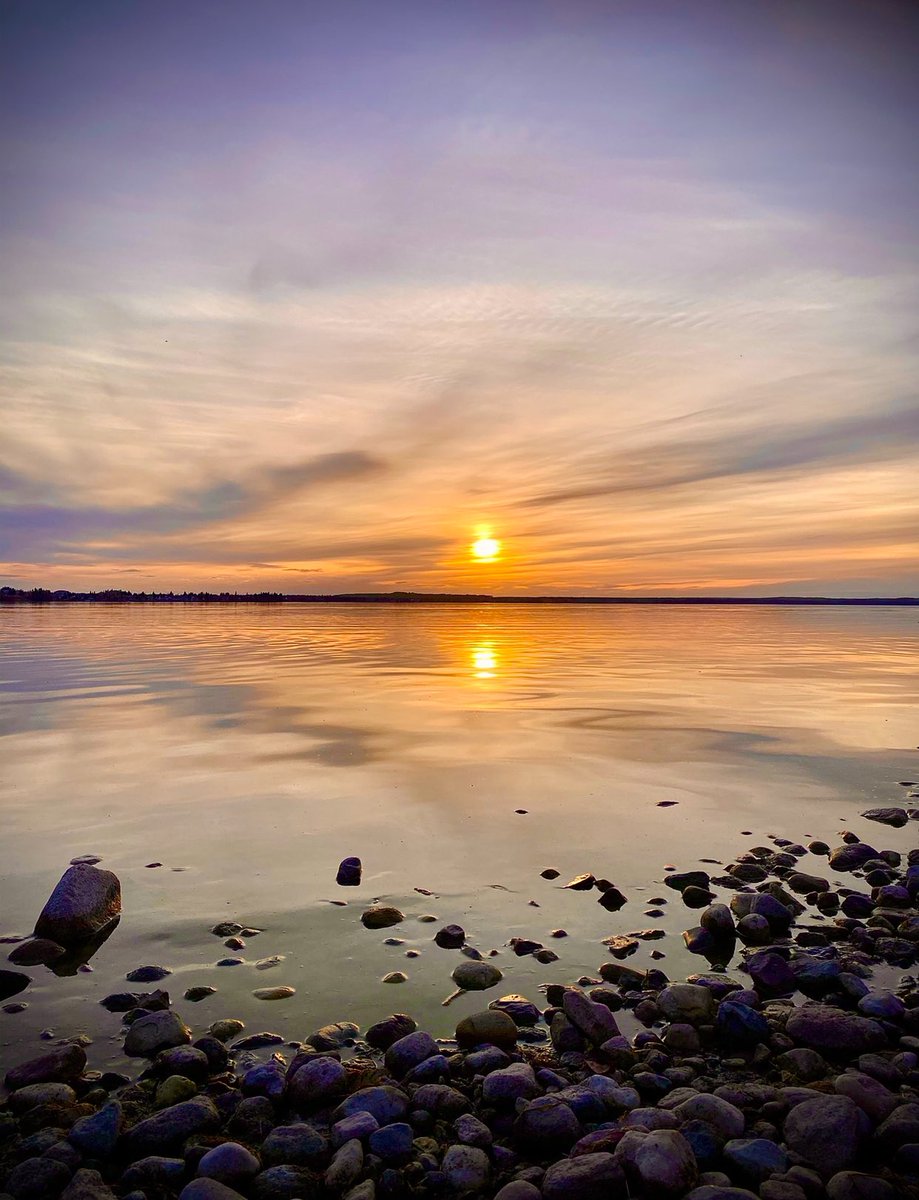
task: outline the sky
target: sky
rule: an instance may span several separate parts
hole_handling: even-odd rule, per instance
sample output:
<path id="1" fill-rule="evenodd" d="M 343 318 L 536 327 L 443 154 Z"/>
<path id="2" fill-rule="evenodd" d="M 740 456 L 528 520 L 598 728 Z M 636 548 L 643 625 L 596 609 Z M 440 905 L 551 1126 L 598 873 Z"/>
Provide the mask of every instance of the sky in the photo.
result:
<path id="1" fill-rule="evenodd" d="M 918 12 L 912 3 L 560 0 L 116 0 L 3 0 L 0 4 L 0 371 L 0 583 L 23 587 L 319 592 L 397 589 L 593 595 L 757 594 L 896 595 L 919 594 L 919 299 Z M 497 558 L 476 560 L 469 544 L 485 534 L 501 542 Z"/>

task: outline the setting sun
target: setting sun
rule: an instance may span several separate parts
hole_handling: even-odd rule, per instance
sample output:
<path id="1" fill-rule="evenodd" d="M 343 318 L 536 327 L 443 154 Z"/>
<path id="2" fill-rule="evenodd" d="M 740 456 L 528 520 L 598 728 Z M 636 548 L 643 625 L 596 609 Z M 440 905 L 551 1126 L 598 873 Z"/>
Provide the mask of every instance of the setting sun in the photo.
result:
<path id="1" fill-rule="evenodd" d="M 500 541 L 491 537 L 481 537 L 471 544 L 471 552 L 473 557 L 480 561 L 492 561 L 498 558 L 501 550 L 501 545 Z"/>

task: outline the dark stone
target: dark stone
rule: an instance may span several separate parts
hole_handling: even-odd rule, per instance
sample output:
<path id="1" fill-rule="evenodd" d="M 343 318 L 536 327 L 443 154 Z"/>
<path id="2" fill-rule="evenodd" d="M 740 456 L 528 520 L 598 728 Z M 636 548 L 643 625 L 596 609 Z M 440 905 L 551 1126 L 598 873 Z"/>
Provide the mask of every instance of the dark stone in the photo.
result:
<path id="1" fill-rule="evenodd" d="M 437 932 L 434 938 L 435 943 L 442 948 L 453 949 L 458 949 L 462 947 L 466 939 L 465 931 L 460 925 L 454 924 L 448 924 Z"/>
<path id="2" fill-rule="evenodd" d="M 119 880 L 112 872 L 87 864 L 76 864 L 65 871 L 42 910 L 35 927 L 36 936 L 49 939 L 65 947 L 92 939 L 117 919 L 121 912 L 121 889 Z"/>
<path id="3" fill-rule="evenodd" d="M 362 873 L 362 864 L 359 857 L 347 857 L 340 863 L 335 881 L 341 886 L 360 886 Z"/>
<path id="4" fill-rule="evenodd" d="M 24 991 L 32 981 L 30 977 L 23 973 L 0 969 L 0 1002 Z"/>

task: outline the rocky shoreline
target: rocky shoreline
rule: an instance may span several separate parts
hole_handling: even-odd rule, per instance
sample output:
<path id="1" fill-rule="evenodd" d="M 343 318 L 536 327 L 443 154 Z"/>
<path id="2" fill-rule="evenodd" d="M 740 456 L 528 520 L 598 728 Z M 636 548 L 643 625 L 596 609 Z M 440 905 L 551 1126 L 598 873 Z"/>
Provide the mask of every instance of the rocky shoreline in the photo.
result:
<path id="1" fill-rule="evenodd" d="M 9 1070 L 0 1115 L 0 1200 L 335 1200 L 400 1200 L 471 1195 L 512 1200 L 893 1200 L 919 1197 L 919 987 L 914 970 L 919 952 L 919 852 L 876 849 L 849 832 L 835 849 L 816 841 L 805 847 L 778 838 L 744 853 L 715 879 L 702 870 L 671 874 L 663 882 L 699 919 L 683 936 L 689 949 L 707 959 L 712 969 L 672 982 L 661 969 L 634 970 L 624 963 L 646 931 L 612 935 L 597 976 L 545 987 L 545 1005 L 506 995 L 457 1022 L 453 1039 L 435 1039 L 402 1013 L 364 1029 L 340 1020 L 293 1044 L 273 1033 L 249 1033 L 233 1018 L 192 1030 L 164 990 L 109 995 L 103 1003 L 125 1022 L 125 1052 L 147 1062 L 138 1076 L 89 1069 L 81 1039 L 58 1042 L 47 1054 Z M 116 878 L 88 863 L 55 890 L 32 939 L 15 950 L 20 965 L 62 949 L 75 888 L 93 891 L 106 922 L 117 920 Z M 461 959 L 452 980 L 464 992 L 497 988 L 501 970 L 473 955 Z M 626 899 L 610 882 L 585 875 L 570 882 L 614 913 Z M 463 929 L 448 925 L 434 937 L 439 946 L 463 952 Z M 882 808 L 864 816 L 901 827 L 914 813 Z M 360 861 L 349 858 L 340 868 L 339 884 L 360 877 Z M 539 943 L 517 941 L 515 953 L 553 955 Z M 367 928 L 388 927 L 378 908 L 364 913 Z M 853 887 L 831 886 L 826 871 L 851 876 Z M 893 969 L 902 973 L 892 989 L 875 984 Z M 731 888 L 730 905 L 718 903 L 712 887 Z M 727 970 L 739 942 L 743 958 Z M 624 1036 L 625 1016 L 639 1031 Z"/>

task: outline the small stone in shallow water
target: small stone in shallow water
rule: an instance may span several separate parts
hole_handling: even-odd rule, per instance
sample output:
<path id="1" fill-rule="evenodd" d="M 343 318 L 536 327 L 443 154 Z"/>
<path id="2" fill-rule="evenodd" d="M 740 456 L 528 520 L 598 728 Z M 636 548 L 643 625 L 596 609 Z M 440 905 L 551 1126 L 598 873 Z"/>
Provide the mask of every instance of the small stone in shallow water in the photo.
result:
<path id="1" fill-rule="evenodd" d="M 462 947 L 466 937 L 464 929 L 459 924 L 448 924 L 439 930 L 435 935 L 434 940 L 437 945 L 443 948 L 452 949 L 458 949 Z"/>
<path id="2" fill-rule="evenodd" d="M 656 806 L 662 808 L 666 808 L 678 805 L 679 802 L 673 801 L 662 801 L 658 802 Z"/>
<path id="3" fill-rule="evenodd" d="M 566 890 L 589 890 L 593 888 L 595 881 L 595 876 L 590 873 L 583 873 L 570 880 L 564 887 Z"/>
<path id="4" fill-rule="evenodd" d="M 128 982 L 155 982 L 164 978 L 172 973 L 172 969 L 157 965 L 146 965 L 135 969 L 128 973 L 125 977 Z"/>
<path id="5" fill-rule="evenodd" d="M 243 964 L 245 960 L 241 958 L 232 957 L 228 957 L 217 961 L 216 966 L 221 967 L 230 967 Z"/>
<path id="6" fill-rule="evenodd" d="M 235 922 L 221 922 L 214 926 L 211 931 L 213 935 L 223 938 L 237 934 L 242 931 L 242 926 Z"/>
<path id="7" fill-rule="evenodd" d="M 188 988 L 183 995 L 185 999 L 195 1003 L 199 1002 L 216 993 L 217 989 L 209 985 L 199 985 Z"/>
<path id="8" fill-rule="evenodd" d="M 291 997 L 296 994 L 296 989 L 290 986 L 284 985 L 280 985 L 274 987 L 255 989 L 252 994 L 257 999 L 265 1001 L 273 1001 L 285 999 Z"/>
<path id="9" fill-rule="evenodd" d="M 164 865 L 160 862 L 152 862 L 145 865 L 145 869 L 152 869 L 161 867 Z"/>
<path id="10" fill-rule="evenodd" d="M 497 984 L 504 977 L 500 969 L 491 964 L 484 962 L 467 961 L 459 963 L 452 973 L 452 978 L 459 988 L 466 990 L 485 990 Z"/>
<path id="11" fill-rule="evenodd" d="M 390 927 L 399 923 L 405 919 L 404 915 L 398 908 L 388 905 L 374 905 L 364 911 L 361 918 L 362 924 L 369 929 L 377 929 Z"/>
<path id="12" fill-rule="evenodd" d="M 254 965 L 256 969 L 261 971 L 270 969 L 285 961 L 286 956 L 282 955 L 273 955 L 256 961 Z"/>
<path id="13" fill-rule="evenodd" d="M 403 971 L 395 971 L 387 974 L 383 977 L 382 982 L 389 984 L 399 984 L 407 981 L 408 977 Z"/>
<path id="14" fill-rule="evenodd" d="M 542 878 L 549 880 L 554 880 L 560 876 L 560 872 L 554 868 L 547 868 L 540 872 Z"/>

